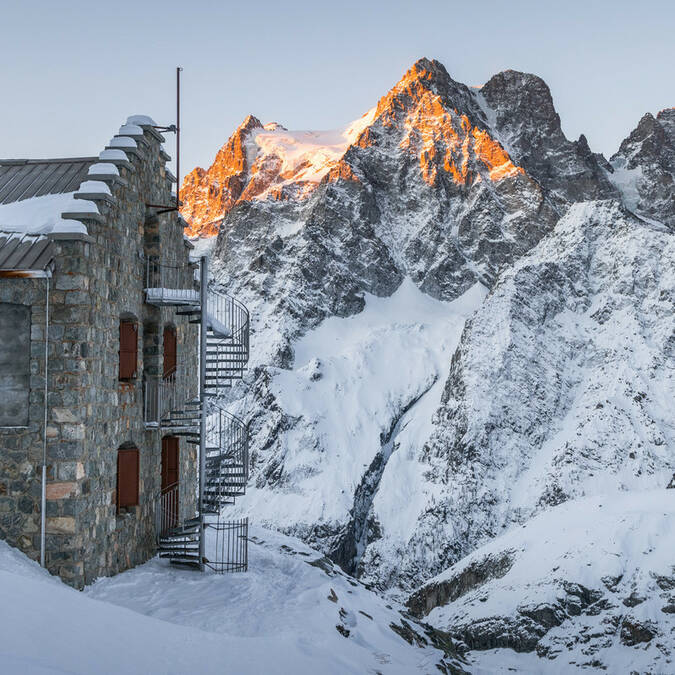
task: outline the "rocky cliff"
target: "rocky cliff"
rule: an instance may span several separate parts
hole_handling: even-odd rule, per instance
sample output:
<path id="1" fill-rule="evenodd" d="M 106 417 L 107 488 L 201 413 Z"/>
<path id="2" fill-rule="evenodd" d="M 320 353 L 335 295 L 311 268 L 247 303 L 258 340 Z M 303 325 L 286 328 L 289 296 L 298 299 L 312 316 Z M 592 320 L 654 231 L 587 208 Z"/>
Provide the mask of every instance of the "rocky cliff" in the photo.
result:
<path id="1" fill-rule="evenodd" d="M 611 178 L 624 195 L 626 203 L 633 210 L 668 225 L 673 230 L 675 226 L 675 107 L 659 112 L 656 117 L 649 113 L 645 114 L 637 126 L 621 144 L 619 150 L 611 159 Z"/>

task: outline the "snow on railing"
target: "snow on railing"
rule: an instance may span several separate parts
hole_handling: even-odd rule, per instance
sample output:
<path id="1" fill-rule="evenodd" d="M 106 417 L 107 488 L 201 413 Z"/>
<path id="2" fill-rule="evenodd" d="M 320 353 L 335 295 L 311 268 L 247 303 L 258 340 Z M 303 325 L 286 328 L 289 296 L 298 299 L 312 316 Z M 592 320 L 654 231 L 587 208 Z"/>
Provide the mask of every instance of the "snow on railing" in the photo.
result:
<path id="1" fill-rule="evenodd" d="M 174 264 L 163 262 L 156 256 L 151 256 L 146 259 L 146 277 L 145 282 L 146 302 L 153 304 L 174 304 L 178 305 L 189 304 L 198 305 L 200 299 L 199 292 L 195 287 L 193 268 L 186 264 Z"/>

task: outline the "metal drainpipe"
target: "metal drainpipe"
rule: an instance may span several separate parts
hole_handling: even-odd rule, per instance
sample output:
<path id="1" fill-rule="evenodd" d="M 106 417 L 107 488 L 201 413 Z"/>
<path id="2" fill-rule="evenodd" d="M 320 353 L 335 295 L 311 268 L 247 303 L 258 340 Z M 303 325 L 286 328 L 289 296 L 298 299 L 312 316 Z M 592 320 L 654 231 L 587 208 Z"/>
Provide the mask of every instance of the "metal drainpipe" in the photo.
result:
<path id="1" fill-rule="evenodd" d="M 199 525 L 200 529 L 199 546 L 199 558 L 200 570 L 204 570 L 205 550 L 204 495 L 205 473 L 206 429 L 206 360 L 207 338 L 207 296 L 208 274 L 208 259 L 205 255 L 200 258 L 200 336 L 199 387 L 201 407 L 200 422 L 199 467 Z"/>
<path id="2" fill-rule="evenodd" d="M 47 431 L 48 409 L 48 369 L 49 359 L 48 355 L 49 335 L 49 311 L 50 289 L 50 278 L 47 274 L 46 279 L 45 336 L 45 369 L 44 392 L 44 417 L 43 440 L 42 480 L 41 489 L 41 523 L 40 546 L 40 563 L 42 567 L 46 567 L 45 554 L 46 514 L 46 493 L 47 471 Z"/>

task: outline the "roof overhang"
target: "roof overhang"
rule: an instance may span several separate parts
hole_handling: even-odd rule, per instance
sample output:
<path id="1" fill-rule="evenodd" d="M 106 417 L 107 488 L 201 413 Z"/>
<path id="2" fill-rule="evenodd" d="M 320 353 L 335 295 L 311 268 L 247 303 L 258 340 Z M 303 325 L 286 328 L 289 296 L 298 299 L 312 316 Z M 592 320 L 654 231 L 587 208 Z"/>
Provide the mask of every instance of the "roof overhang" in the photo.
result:
<path id="1" fill-rule="evenodd" d="M 0 278 L 42 278 L 51 276 L 51 265 L 54 255 L 54 245 L 49 236 L 38 234 L 34 235 L 17 232 L 0 231 Z"/>

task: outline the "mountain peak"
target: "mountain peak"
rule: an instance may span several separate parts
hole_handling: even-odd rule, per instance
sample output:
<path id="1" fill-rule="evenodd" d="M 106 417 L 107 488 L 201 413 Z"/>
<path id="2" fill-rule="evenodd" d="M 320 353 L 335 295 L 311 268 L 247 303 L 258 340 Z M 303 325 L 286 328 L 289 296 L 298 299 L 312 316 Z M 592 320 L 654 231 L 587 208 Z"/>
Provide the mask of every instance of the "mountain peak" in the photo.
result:
<path id="1" fill-rule="evenodd" d="M 408 70 L 405 74 L 403 79 L 422 79 L 430 81 L 436 79 L 440 79 L 444 81 L 451 79 L 443 64 L 436 60 L 423 57 L 415 62 Z"/>
<path id="2" fill-rule="evenodd" d="M 481 88 L 481 92 L 488 100 L 509 101 L 511 105 L 516 104 L 514 114 L 540 118 L 559 122 L 549 87 L 543 79 L 533 74 L 508 69 L 495 75 Z"/>
<path id="3" fill-rule="evenodd" d="M 252 115 L 253 114 L 248 114 L 242 123 L 237 129 L 244 129 L 248 130 L 259 127 L 262 128 L 263 126 L 259 119 Z"/>

